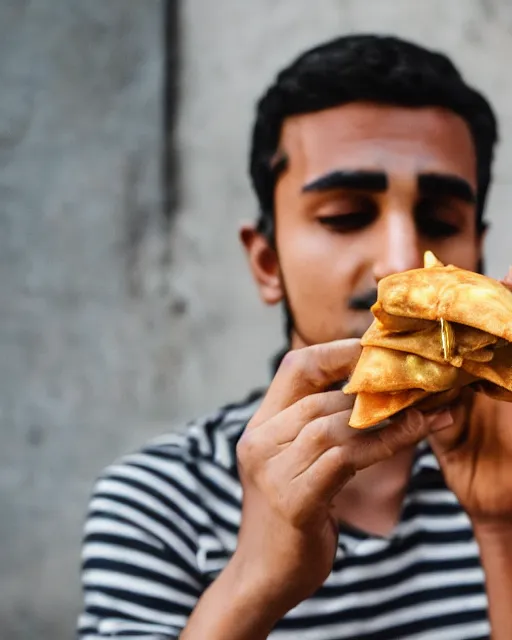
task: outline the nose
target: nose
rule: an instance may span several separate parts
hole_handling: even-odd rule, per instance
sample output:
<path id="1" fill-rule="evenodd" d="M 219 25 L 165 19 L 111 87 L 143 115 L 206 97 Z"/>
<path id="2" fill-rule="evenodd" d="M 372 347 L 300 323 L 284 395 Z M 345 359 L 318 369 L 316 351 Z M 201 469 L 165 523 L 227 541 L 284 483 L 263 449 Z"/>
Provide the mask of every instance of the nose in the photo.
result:
<path id="1" fill-rule="evenodd" d="M 389 275 L 420 267 L 422 266 L 422 256 L 418 234 L 414 219 L 409 211 L 396 211 L 382 216 L 376 240 L 375 253 L 376 257 L 373 266 L 374 276 L 377 282 L 383 278 Z"/>

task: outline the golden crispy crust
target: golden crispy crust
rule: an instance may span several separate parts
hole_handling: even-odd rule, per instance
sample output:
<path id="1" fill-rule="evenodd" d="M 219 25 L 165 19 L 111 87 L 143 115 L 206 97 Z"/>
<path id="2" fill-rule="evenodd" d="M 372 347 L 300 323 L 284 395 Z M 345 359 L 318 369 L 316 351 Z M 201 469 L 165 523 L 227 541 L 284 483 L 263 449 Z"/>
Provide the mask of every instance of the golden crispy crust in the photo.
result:
<path id="1" fill-rule="evenodd" d="M 378 284 L 378 302 L 372 308 L 375 320 L 362 339 L 363 351 L 344 393 L 357 394 L 349 425 L 362 429 L 375 425 L 414 404 L 425 411 L 454 400 L 462 387 L 477 381 L 482 381 L 481 390 L 488 395 L 512 402 L 512 292 L 500 283 L 484 276 L 452 266 L 443 266 L 432 253 L 425 254 L 425 268 L 388 276 Z"/>
<path id="2" fill-rule="evenodd" d="M 486 363 L 467 361 L 464 364 L 464 368 L 476 378 L 485 380 L 492 383 L 497 386 L 512 393 L 512 344 L 506 346 L 495 350 L 494 357 L 490 363 Z"/>
<path id="3" fill-rule="evenodd" d="M 424 391 L 437 392 L 449 389 L 455 385 L 460 371 L 449 364 L 436 362 L 411 353 L 378 347 L 363 349 L 357 366 L 344 390 L 347 394 L 364 392 L 369 393 L 393 393 L 413 389 L 420 389 Z"/>
<path id="4" fill-rule="evenodd" d="M 438 321 L 442 318 L 449 322 L 453 322 L 475 328 L 512 342 L 512 293 L 501 283 L 488 277 L 452 266 L 436 267 L 413 270 L 399 274 L 390 275 L 379 282 L 378 289 L 378 301 L 372 310 L 376 318 L 386 327 L 386 319 L 389 315 L 423 320 Z"/>
<path id="5" fill-rule="evenodd" d="M 375 425 L 389 417 L 411 406 L 420 400 L 427 397 L 429 393 L 422 390 L 407 390 L 395 394 L 383 393 L 366 393 L 362 392 L 357 394 L 349 423 L 352 428 L 364 429 Z"/>
<path id="6" fill-rule="evenodd" d="M 379 321 L 375 320 L 362 338 L 361 343 L 364 346 L 382 347 L 419 355 L 439 363 L 445 363 L 440 336 L 440 324 L 429 320 L 427 327 L 419 331 L 398 333 L 381 328 Z M 488 348 L 496 343 L 499 338 L 480 330 L 453 323 L 452 327 L 455 335 L 455 347 L 453 355 L 449 361 L 453 366 L 460 367 L 464 358 L 484 362 L 492 360 L 494 354 L 493 350 Z"/>

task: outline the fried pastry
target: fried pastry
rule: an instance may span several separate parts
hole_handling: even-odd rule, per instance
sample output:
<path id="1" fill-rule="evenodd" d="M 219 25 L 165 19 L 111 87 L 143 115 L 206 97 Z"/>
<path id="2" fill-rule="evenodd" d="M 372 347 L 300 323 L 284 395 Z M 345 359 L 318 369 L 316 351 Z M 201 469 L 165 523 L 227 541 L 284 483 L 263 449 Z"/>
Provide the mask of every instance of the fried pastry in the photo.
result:
<path id="1" fill-rule="evenodd" d="M 512 293 L 502 284 L 487 277 L 451 265 L 445 266 L 430 252 L 426 252 L 424 268 L 389 276 L 378 283 L 378 301 L 372 308 L 375 320 L 362 338 L 363 351 L 344 392 L 357 395 L 349 425 L 361 429 L 372 427 L 413 404 L 426 411 L 452 401 L 464 386 L 479 382 L 480 390 L 493 397 L 512 402 Z"/>

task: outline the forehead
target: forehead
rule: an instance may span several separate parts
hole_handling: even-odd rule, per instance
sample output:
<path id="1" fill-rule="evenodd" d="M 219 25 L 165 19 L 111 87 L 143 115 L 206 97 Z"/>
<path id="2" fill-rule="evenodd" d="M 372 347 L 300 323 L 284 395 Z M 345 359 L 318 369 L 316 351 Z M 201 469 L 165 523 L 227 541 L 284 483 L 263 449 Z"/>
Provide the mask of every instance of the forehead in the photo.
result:
<path id="1" fill-rule="evenodd" d="M 447 172 L 461 176 L 476 185 L 476 155 L 473 141 L 469 128 L 463 119 L 454 113 L 444 109 L 431 107 L 419 108 L 409 108 L 361 103 L 352 103 L 342 106 L 287 118 L 283 125 L 280 141 L 280 148 L 288 156 L 289 170 L 299 173 L 304 181 L 312 180 L 332 170 L 341 168 L 382 170 L 388 173 L 412 174 L 430 172 Z"/>

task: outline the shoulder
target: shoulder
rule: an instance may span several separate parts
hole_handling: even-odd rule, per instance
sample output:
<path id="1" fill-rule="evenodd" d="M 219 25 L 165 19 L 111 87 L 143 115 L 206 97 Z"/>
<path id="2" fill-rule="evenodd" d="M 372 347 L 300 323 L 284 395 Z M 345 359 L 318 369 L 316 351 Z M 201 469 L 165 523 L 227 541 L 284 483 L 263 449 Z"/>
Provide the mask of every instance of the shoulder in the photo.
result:
<path id="1" fill-rule="evenodd" d="M 216 411 L 189 422 L 182 429 L 167 433 L 150 441 L 138 452 L 122 458 L 120 463 L 126 465 L 139 464 L 142 457 L 147 463 L 151 459 L 162 469 L 166 466 L 165 462 L 172 464 L 182 464 L 193 466 L 195 462 L 206 461 L 214 463 L 229 470 L 236 467 L 236 445 L 247 424 L 257 409 L 263 396 L 263 391 L 255 391 L 242 401 L 223 406 Z"/>
<path id="2" fill-rule="evenodd" d="M 200 419 L 189 422 L 181 432 L 171 432 L 152 440 L 138 451 L 122 457 L 106 468 L 96 481 L 89 509 L 89 517 L 99 512 L 124 519 L 136 516 L 140 522 L 142 513 L 166 519 L 172 514 L 174 520 L 176 516 L 192 525 L 201 525 L 202 518 L 199 507 L 198 495 L 204 475 L 219 472 L 226 476 L 236 476 L 236 445 L 245 427 L 260 403 L 263 393 L 258 391 L 253 393 L 241 402 L 224 406 L 217 411 Z"/>
<path id="3" fill-rule="evenodd" d="M 79 622 L 79 636 L 93 638 L 139 636 L 143 625 L 150 637 L 178 637 L 205 586 L 205 577 L 215 560 L 207 560 L 208 553 L 216 553 L 233 532 L 223 526 L 224 519 L 234 519 L 233 496 L 238 497 L 239 485 L 236 472 L 236 443 L 264 394 L 254 393 L 242 402 L 226 406 L 211 415 L 189 423 L 182 433 L 169 433 L 150 442 L 138 451 L 121 458 L 106 468 L 96 482 L 90 502 L 84 529 L 82 552 L 82 583 L 84 590 L 84 607 Z M 211 518 L 211 509 L 215 509 L 216 519 Z"/>

